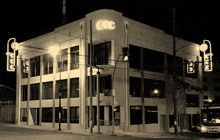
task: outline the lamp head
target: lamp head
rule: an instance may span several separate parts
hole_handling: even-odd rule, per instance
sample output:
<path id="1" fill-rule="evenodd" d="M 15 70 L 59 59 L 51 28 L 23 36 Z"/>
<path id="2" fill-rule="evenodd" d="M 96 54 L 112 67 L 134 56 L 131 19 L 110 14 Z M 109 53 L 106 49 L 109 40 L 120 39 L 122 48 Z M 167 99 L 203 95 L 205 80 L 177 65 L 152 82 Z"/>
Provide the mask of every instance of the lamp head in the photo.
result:
<path id="1" fill-rule="evenodd" d="M 205 43 L 204 43 L 200 46 L 200 50 L 203 52 L 204 52 L 208 49 L 208 45 Z"/>

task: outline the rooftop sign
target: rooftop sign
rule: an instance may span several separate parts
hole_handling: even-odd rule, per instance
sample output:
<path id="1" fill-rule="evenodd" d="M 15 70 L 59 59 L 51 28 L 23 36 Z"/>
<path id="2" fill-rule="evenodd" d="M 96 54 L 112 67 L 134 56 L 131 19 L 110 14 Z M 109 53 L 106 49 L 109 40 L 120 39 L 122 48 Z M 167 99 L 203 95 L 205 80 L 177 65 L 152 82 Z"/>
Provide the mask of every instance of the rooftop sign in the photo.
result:
<path id="1" fill-rule="evenodd" d="M 96 24 L 96 28 L 98 31 L 107 29 L 110 30 L 114 30 L 116 26 L 115 27 L 115 22 L 106 20 L 99 20 Z"/>

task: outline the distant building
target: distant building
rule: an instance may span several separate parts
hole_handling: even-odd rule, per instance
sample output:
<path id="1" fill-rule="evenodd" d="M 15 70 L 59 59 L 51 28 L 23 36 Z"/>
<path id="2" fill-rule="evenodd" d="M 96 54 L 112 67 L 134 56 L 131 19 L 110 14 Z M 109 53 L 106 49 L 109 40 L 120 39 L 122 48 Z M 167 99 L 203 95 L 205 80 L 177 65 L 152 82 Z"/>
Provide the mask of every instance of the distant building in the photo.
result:
<path id="1" fill-rule="evenodd" d="M 96 124 L 97 102 L 96 93 L 97 89 L 96 82 L 96 75 L 99 67 L 104 69 L 99 69 L 100 73 L 100 93 L 104 93 L 104 100 L 101 101 L 100 106 L 101 131 L 111 131 L 112 116 L 111 95 L 113 92 L 118 100 L 118 107 L 115 112 L 115 131 L 130 131 L 147 133 L 158 132 L 174 132 L 173 97 L 173 37 L 167 34 L 163 31 L 125 17 L 118 11 L 102 9 L 88 14 L 84 18 L 57 28 L 52 32 L 20 43 L 20 49 L 18 53 L 17 84 L 16 124 L 21 125 L 38 125 L 42 127 L 52 127 L 58 129 L 59 111 L 59 84 L 62 88 L 61 92 L 62 120 L 61 129 L 80 129 L 84 132 L 89 126 L 89 79 L 90 73 L 89 63 L 90 51 L 89 47 L 90 41 L 90 20 L 92 20 L 92 36 L 94 57 L 93 78 L 93 113 L 94 131 L 97 131 Z M 181 130 L 187 130 L 194 126 L 198 125 L 198 116 L 203 105 L 203 96 L 201 92 L 202 86 L 202 76 L 201 63 L 196 63 L 196 72 L 192 74 L 187 74 L 187 66 L 188 60 L 201 61 L 199 48 L 198 44 L 186 41 L 178 38 L 176 45 L 177 50 L 177 65 L 178 89 L 176 94 L 178 111 L 178 128 Z M 144 129 L 142 129 L 142 109 L 141 92 L 142 86 L 144 86 L 145 122 Z M 123 63 L 122 53 L 122 47 L 129 47 L 129 61 Z M 48 49 L 52 47 L 61 49 L 61 54 L 55 57 L 48 53 Z M 141 60 L 143 57 L 144 81 L 144 85 L 141 84 Z M 26 63 L 29 67 L 24 67 Z"/>
<path id="2" fill-rule="evenodd" d="M 16 112 L 15 108 L 16 94 L 16 90 L 13 89 L 4 85 L 0 85 L 0 122 L 7 123 L 14 123 L 15 121 L 15 112 Z"/>

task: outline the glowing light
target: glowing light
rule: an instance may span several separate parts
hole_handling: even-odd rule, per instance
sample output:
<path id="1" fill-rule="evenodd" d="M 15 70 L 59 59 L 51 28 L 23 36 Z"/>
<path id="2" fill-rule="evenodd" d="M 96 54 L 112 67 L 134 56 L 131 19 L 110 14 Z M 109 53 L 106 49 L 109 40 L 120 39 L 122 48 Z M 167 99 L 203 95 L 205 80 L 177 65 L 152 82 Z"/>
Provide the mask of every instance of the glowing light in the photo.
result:
<path id="1" fill-rule="evenodd" d="M 115 27 L 115 22 L 106 20 L 101 20 L 96 23 L 96 28 L 98 31 L 107 29 L 110 30 L 114 30 L 116 26 Z"/>
<path id="2" fill-rule="evenodd" d="M 204 52 L 208 49 L 208 45 L 204 43 L 200 46 L 200 49 L 203 53 Z"/>
<path id="3" fill-rule="evenodd" d="M 55 57 L 59 54 L 60 48 L 57 46 L 52 46 L 54 47 L 50 47 L 48 51 L 52 56 L 53 54 L 53 57 Z"/>

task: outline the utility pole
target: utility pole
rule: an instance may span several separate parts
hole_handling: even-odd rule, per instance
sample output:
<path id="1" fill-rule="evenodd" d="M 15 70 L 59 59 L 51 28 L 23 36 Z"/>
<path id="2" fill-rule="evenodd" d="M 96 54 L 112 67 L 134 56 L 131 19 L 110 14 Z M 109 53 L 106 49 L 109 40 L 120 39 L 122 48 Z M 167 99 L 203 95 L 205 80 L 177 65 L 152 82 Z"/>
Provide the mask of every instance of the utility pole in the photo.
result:
<path id="1" fill-rule="evenodd" d="M 63 0 L 62 3 L 62 15 L 63 15 L 62 19 L 62 23 L 63 25 L 66 24 L 66 0 Z"/>
<path id="2" fill-rule="evenodd" d="M 174 120 L 175 134 L 178 135 L 178 130 L 177 125 L 178 127 L 177 120 L 177 96 L 176 98 L 177 90 L 177 83 L 176 68 L 176 47 L 175 36 L 176 32 L 175 27 L 176 29 L 175 24 L 175 7 L 173 7 L 173 94 L 174 110 Z"/>
<path id="3" fill-rule="evenodd" d="M 92 104 L 92 20 L 90 20 L 90 84 L 89 82 L 90 86 L 89 84 L 90 90 L 89 88 L 90 93 L 89 91 L 90 95 L 90 100 L 89 115 L 89 119 L 90 133 L 92 134 L 93 133 L 92 126 L 93 128 L 92 123 L 92 109 L 93 111 Z"/>
<path id="4" fill-rule="evenodd" d="M 141 46 L 141 95 L 142 109 L 142 133 L 145 133 L 145 108 L 144 93 L 144 71 L 143 56 L 143 49 Z"/>

